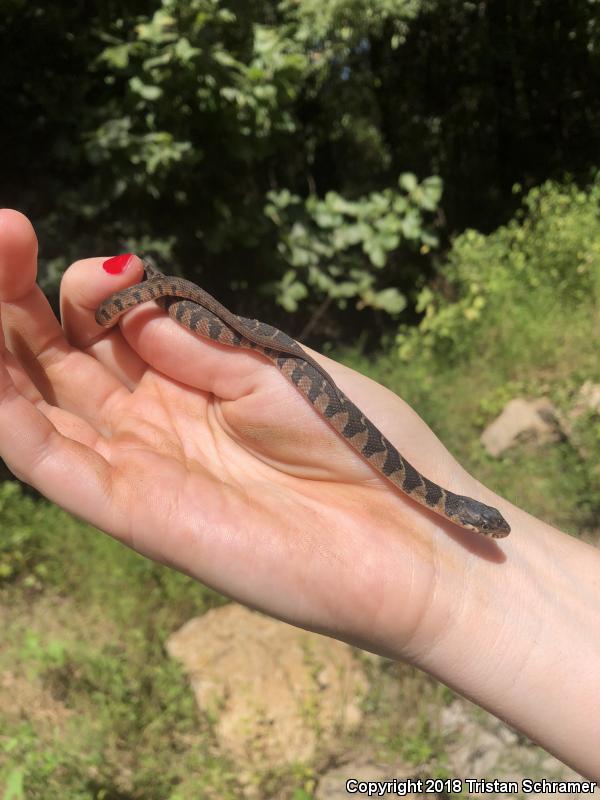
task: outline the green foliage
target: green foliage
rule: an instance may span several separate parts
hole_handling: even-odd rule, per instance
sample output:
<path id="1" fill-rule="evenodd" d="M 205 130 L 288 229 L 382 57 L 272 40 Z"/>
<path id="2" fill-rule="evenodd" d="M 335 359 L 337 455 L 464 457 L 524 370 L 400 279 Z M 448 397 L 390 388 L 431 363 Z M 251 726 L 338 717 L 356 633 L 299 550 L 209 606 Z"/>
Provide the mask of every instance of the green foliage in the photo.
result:
<path id="1" fill-rule="evenodd" d="M 2 796 L 2 800 L 24 800 L 25 796 L 23 788 L 23 769 L 19 767 L 12 770 L 7 777 L 4 792 Z"/>
<path id="2" fill-rule="evenodd" d="M 33 500 L 24 496 L 18 484 L 8 481 L 0 484 L 0 519 L 2 523 L 2 535 L 0 539 L 0 587 L 4 583 L 23 575 L 28 586 L 36 586 L 45 573 L 44 565 L 39 559 L 39 528 L 43 523 L 43 513 Z"/>
<path id="3" fill-rule="evenodd" d="M 197 173 L 211 168 L 207 161 L 215 144 L 206 133 L 219 130 L 219 158 L 222 164 L 239 163 L 242 172 L 279 148 L 279 137 L 291 137 L 302 128 L 295 109 L 302 92 L 314 93 L 336 66 L 336 61 L 354 48 L 369 31 L 380 31 L 385 19 L 405 20 L 417 7 L 390 1 L 382 17 L 371 2 L 339 2 L 317 17 L 312 5 L 282 4 L 280 8 L 288 24 L 275 26 L 248 19 L 210 0 L 196 0 L 182 7 L 179 0 L 166 0 L 154 14 L 139 21 L 127 40 L 109 41 L 96 63 L 109 69 L 113 81 L 124 83 L 127 113 L 105 119 L 85 140 L 89 160 L 114 178 L 108 194 L 115 200 L 131 192 L 131 185 L 158 200 L 177 181 L 174 202 L 184 208 L 194 193 Z M 342 309 L 349 298 L 357 298 L 356 308 L 372 307 L 397 315 L 407 303 L 402 292 L 394 286 L 379 287 L 376 273 L 385 266 L 388 254 L 405 244 L 422 246 L 425 252 L 438 241 L 425 227 L 422 213 L 436 211 L 441 195 L 441 180 L 432 176 L 419 185 L 415 176 L 407 172 L 400 177 L 400 189 L 386 188 L 350 201 L 337 191 L 328 191 L 322 200 L 313 192 L 305 199 L 286 188 L 267 191 L 267 215 L 278 227 L 278 251 L 284 263 L 292 267 L 267 284 L 285 310 L 296 311 L 300 300 L 330 298 Z M 218 200 L 218 218 L 209 230 L 196 229 L 207 250 L 220 254 L 236 239 L 247 246 L 257 244 L 259 235 L 273 239 L 265 219 L 252 219 L 252 210 L 246 206 L 244 226 L 240 227 L 229 201 Z M 145 243 L 161 247 L 163 257 L 172 258 L 177 237 L 168 246 L 164 239 Z M 366 26 L 347 27 L 358 14 Z M 129 248 L 138 249 L 140 242 L 130 237 Z M 315 153 L 309 149 L 305 157 L 311 162 Z M 236 41 L 242 29 L 242 44 Z"/>
<path id="4" fill-rule="evenodd" d="M 446 287 L 445 293 L 435 292 L 427 285 L 418 294 L 417 308 L 424 315 L 417 329 L 402 328 L 398 336 L 399 354 L 405 360 L 432 354 L 453 361 L 477 357 L 481 340 L 487 330 L 494 331 L 498 350 L 511 342 L 513 347 L 539 345 L 538 355 L 548 352 L 545 323 L 555 326 L 567 308 L 576 308 L 583 300 L 600 294 L 600 178 L 585 192 L 571 184 L 561 185 L 551 182 L 530 191 L 524 201 L 524 211 L 516 218 L 487 237 L 470 229 L 456 239 L 441 275 Z"/>
<path id="5" fill-rule="evenodd" d="M 356 308 L 372 307 L 394 315 L 400 313 L 407 303 L 404 296 L 396 287 L 376 288 L 376 273 L 385 267 L 390 254 L 405 243 L 420 246 L 423 253 L 437 245 L 437 239 L 426 226 L 422 213 L 436 211 L 441 195 L 441 181 L 435 177 L 426 178 L 420 185 L 412 173 L 403 173 L 398 182 L 400 191 L 390 188 L 350 201 L 335 192 L 328 192 L 323 201 L 311 194 L 305 201 L 286 190 L 269 193 L 265 213 L 279 228 L 279 251 L 290 268 L 275 285 L 277 300 L 287 311 L 296 311 L 299 302 L 308 296 L 310 291 L 335 301 L 343 309 L 349 299 L 356 298 Z"/>
<path id="6" fill-rule="evenodd" d="M 0 714 L 0 781 L 6 776 L 5 786 L 13 792 L 13 800 L 23 797 L 50 800 L 66 797 L 87 800 L 104 797 L 140 797 L 159 800 L 169 797 L 189 798 L 209 795 L 233 799 L 237 794 L 233 771 L 224 759 L 212 757 L 210 732 L 199 720 L 187 682 L 173 665 L 161 663 L 155 657 L 137 662 L 135 649 L 95 650 L 82 644 L 71 652 L 62 670 L 47 671 L 43 677 L 43 685 L 65 709 L 60 725 L 49 731 L 38 723 L 24 723 Z"/>
<path id="7" fill-rule="evenodd" d="M 369 721 L 369 738 L 378 748 L 380 757 L 385 761 L 401 760 L 425 770 L 428 775 L 437 776 L 447 760 L 446 749 L 448 742 L 440 724 L 439 715 L 442 708 L 455 698 L 444 686 L 421 674 L 407 665 L 391 662 L 366 663 L 365 668 L 369 677 L 369 693 L 362 705 Z M 386 673 L 388 680 L 381 680 Z"/>
<path id="8" fill-rule="evenodd" d="M 193 580 L 144 559 L 45 501 L 33 501 L 13 482 L 0 486 L 0 521 L 2 529 L 2 563 L 12 567 L 3 587 L 3 606 L 22 607 L 4 627 L 0 673 L 21 676 L 27 687 L 28 722 L 5 706 L 0 712 L 0 785 L 14 796 L 52 800 L 68 796 L 88 800 L 101 797 L 189 798 L 208 792 L 227 799 L 237 796 L 235 776 L 224 758 L 213 755 L 210 727 L 197 712 L 190 688 L 179 668 L 165 657 L 163 643 L 166 635 L 192 616 L 224 601 Z M 46 594 L 56 599 L 37 626 L 31 612 Z M 46 710 L 37 716 L 38 704 Z"/>
<path id="9" fill-rule="evenodd" d="M 578 457 L 573 467 L 578 480 L 578 484 L 586 487 L 585 496 L 581 497 L 582 507 L 588 510 L 590 519 L 600 511 L 600 412 L 588 410 L 574 421 L 570 437 Z"/>
<path id="10" fill-rule="evenodd" d="M 321 52 L 327 56 L 334 56 L 350 55 L 353 47 L 360 43 L 360 37 L 381 35 L 388 32 L 387 29 L 390 25 L 395 35 L 407 35 L 409 19 L 413 19 L 423 5 L 420 0 L 331 0 L 326 5 L 318 0 L 283 0 L 278 7 L 287 13 L 293 13 L 299 22 L 297 37 L 308 44 L 319 43 Z"/>
<path id="11" fill-rule="evenodd" d="M 354 336 L 359 310 L 397 312 L 405 301 L 410 320 L 415 278 L 430 271 L 430 259 L 414 256 L 418 237 L 388 220 L 358 241 L 339 251 L 341 265 L 325 254 L 314 276 L 290 274 L 290 251 L 299 249 L 293 240 L 278 251 L 280 231 L 289 240 L 292 231 L 272 224 L 263 209 L 285 193 L 302 200 L 296 208 L 312 255 L 331 241 L 316 219 L 332 198 L 362 206 L 371 198 L 398 192 L 398 174 L 440 175 L 444 182 L 444 207 L 436 217 L 437 233 L 447 219 L 449 231 L 475 225 L 494 227 L 513 211 L 512 183 L 521 179 L 530 186 L 569 168 L 580 180 L 597 157 L 600 129 L 593 101 L 600 74 L 594 4 L 522 4 L 510 10 L 442 0 L 276 0 L 242 3 L 231 0 L 135 0 L 125 5 L 109 0 L 82 13 L 77 4 L 10 1 L 3 10 L 0 47 L 12 57 L 0 75 L 4 103 L 3 152 L 10 153 L 3 174 L 3 203 L 31 214 L 41 237 L 43 287 L 54 289 L 66 264 L 82 255 L 130 250 L 152 253 L 170 269 L 200 280 L 227 303 L 235 291 L 239 312 L 268 319 L 264 288 L 275 287 L 286 308 L 321 315 L 321 330 Z M 345 215 L 337 244 L 351 230 L 358 220 Z M 323 301 L 338 293 L 327 308 L 333 320 L 324 316 Z M 397 252 L 388 244 L 399 235 Z M 482 313 L 475 303 L 468 313 Z"/>
<path id="12" fill-rule="evenodd" d="M 23 493 L 18 483 L 6 482 L 0 486 L 0 527 L 4 535 L 0 538 L 0 557 L 6 576 L 0 583 L 0 590 L 35 597 L 46 592 L 65 594 L 91 613 L 95 609 L 101 619 L 127 631 L 132 628 L 132 620 L 148 620 L 153 646 L 189 617 L 223 604 L 225 599 L 196 581 L 142 557 L 94 529 L 79 522 L 56 506 L 44 501 L 35 501 Z M 40 667 L 59 666 L 64 654 L 64 644 L 56 638 L 42 643 L 34 636 L 26 636 L 21 646 L 21 654 L 28 663 L 37 663 Z M 135 630 L 134 637 L 143 632 Z M 163 656 L 155 654 L 160 662 Z"/>
<path id="13" fill-rule="evenodd" d="M 127 109 L 128 114 L 112 116 L 88 136 L 87 151 L 95 164 L 133 163 L 130 178 L 144 191 L 155 197 L 160 196 L 170 175 L 177 174 L 180 179 L 200 169 L 212 144 L 209 135 L 219 135 L 221 162 L 258 159 L 263 149 L 259 143 L 277 132 L 291 132 L 296 127 L 289 110 L 298 93 L 308 64 L 308 56 L 279 28 L 255 23 L 212 0 L 193 0 L 184 5 L 178 0 L 165 0 L 153 14 L 142 18 L 124 41 L 110 44 L 99 55 L 98 62 L 108 67 L 114 81 L 126 79 L 127 99 L 113 111 Z M 174 199 L 181 205 L 187 201 L 185 185 L 180 187 Z M 115 171 L 113 190 L 116 197 L 125 187 Z M 242 35 L 242 46 L 233 44 Z"/>

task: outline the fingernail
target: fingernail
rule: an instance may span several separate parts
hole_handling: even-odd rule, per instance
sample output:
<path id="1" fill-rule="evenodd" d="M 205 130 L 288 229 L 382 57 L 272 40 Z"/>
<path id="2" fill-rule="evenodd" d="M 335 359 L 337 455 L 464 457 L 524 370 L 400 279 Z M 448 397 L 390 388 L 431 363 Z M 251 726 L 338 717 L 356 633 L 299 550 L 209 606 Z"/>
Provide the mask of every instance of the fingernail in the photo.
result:
<path id="1" fill-rule="evenodd" d="M 103 262 L 102 266 L 105 271 L 110 274 L 118 274 L 123 273 L 134 254 L 126 253 L 108 259 Z"/>

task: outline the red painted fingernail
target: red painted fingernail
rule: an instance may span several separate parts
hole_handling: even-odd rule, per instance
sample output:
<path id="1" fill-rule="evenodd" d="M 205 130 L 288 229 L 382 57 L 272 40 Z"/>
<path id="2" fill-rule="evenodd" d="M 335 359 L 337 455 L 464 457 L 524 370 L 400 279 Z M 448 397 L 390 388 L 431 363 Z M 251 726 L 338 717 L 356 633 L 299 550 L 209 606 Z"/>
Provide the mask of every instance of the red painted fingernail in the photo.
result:
<path id="1" fill-rule="evenodd" d="M 110 274 L 121 274 L 126 268 L 133 255 L 130 253 L 125 253 L 105 260 L 102 265 L 105 271 Z"/>

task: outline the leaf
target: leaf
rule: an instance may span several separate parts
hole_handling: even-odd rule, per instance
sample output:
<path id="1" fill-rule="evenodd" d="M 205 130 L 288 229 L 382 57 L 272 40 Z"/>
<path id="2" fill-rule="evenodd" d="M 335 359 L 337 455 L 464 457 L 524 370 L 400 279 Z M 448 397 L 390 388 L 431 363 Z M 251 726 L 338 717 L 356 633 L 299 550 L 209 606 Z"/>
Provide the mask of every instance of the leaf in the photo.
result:
<path id="1" fill-rule="evenodd" d="M 173 55 L 172 51 L 167 49 L 163 51 L 160 55 L 149 58 L 143 61 L 143 69 L 147 72 L 157 67 L 161 67 L 168 63 L 172 60 Z"/>
<path id="2" fill-rule="evenodd" d="M 349 216 L 356 216 L 356 211 L 357 203 L 349 201 L 334 191 L 328 191 L 325 196 L 325 203 L 331 211 L 340 214 L 345 214 Z"/>
<path id="3" fill-rule="evenodd" d="M 368 230 L 367 226 L 360 224 L 351 224 L 341 226 L 333 231 L 333 240 L 334 248 L 338 251 L 343 250 L 359 243 L 365 237 L 365 228 Z"/>
<path id="4" fill-rule="evenodd" d="M 420 206 L 426 210 L 432 211 L 436 209 L 442 196 L 443 186 L 443 180 L 438 176 L 430 176 L 424 180 L 421 184 L 422 195 L 421 198 Z"/>
<path id="5" fill-rule="evenodd" d="M 416 177 L 413 173 L 406 172 L 401 174 L 398 181 L 399 186 L 403 189 L 408 193 L 413 192 L 416 188 L 418 184 Z"/>
<path id="6" fill-rule="evenodd" d="M 227 51 L 221 49 L 217 49 L 213 51 L 213 58 L 216 62 L 222 66 L 231 68 L 233 69 L 242 67 L 242 64 L 236 59 Z"/>
<path id="7" fill-rule="evenodd" d="M 135 76 L 129 80 L 129 85 L 132 91 L 138 94 L 146 100 L 157 100 L 163 93 L 160 87 L 143 83 L 139 77 Z"/>
<path id="8" fill-rule="evenodd" d="M 408 202 L 406 198 L 401 196 L 397 196 L 394 200 L 392 205 L 393 209 L 397 214 L 401 214 L 405 213 L 408 207 Z"/>
<path id="9" fill-rule="evenodd" d="M 376 293 L 371 304 L 374 307 L 385 311 L 390 314 L 398 314 L 405 309 L 407 304 L 405 296 L 396 288 L 390 287 Z"/>
<path id="10" fill-rule="evenodd" d="M 400 236 L 396 233 L 391 234 L 382 234 L 378 237 L 382 247 L 389 252 L 396 249 L 400 242 Z"/>
<path id="11" fill-rule="evenodd" d="M 101 54 L 100 59 L 106 62 L 116 69 L 123 69 L 128 65 L 129 59 L 129 53 L 132 46 L 128 43 L 105 48 Z"/>
<path id="12" fill-rule="evenodd" d="M 227 100 L 231 102 L 237 102 L 241 105 L 242 104 L 243 96 L 239 89 L 231 86 L 225 86 L 220 88 L 219 92 L 220 96 Z"/>
<path id="13" fill-rule="evenodd" d="M 393 235 L 397 234 L 401 223 L 396 214 L 388 213 L 375 221 L 375 227 L 384 234 Z"/>
<path id="14" fill-rule="evenodd" d="M 317 225 L 322 228 L 334 228 L 343 224 L 343 219 L 342 215 L 330 213 L 325 207 L 320 207 L 314 215 L 314 219 Z"/>
<path id="15" fill-rule="evenodd" d="M 421 218 L 417 211 L 411 211 L 406 216 L 402 222 L 402 232 L 405 238 L 410 239 L 418 239 L 421 232 Z"/>
<path id="16" fill-rule="evenodd" d="M 435 235 L 429 232 L 424 230 L 421 234 L 421 240 L 423 244 L 429 248 L 436 248 L 439 244 L 439 238 Z"/>
<path id="17" fill-rule="evenodd" d="M 24 773 L 21 767 L 16 767 L 9 775 L 6 782 L 5 789 L 2 800 L 24 800 L 25 796 L 23 788 L 23 779 Z"/>
<path id="18" fill-rule="evenodd" d="M 379 268 L 384 267 L 386 262 L 386 252 L 379 242 L 379 240 L 374 238 L 374 237 L 363 242 L 363 250 L 369 257 L 373 265 Z"/>
<path id="19" fill-rule="evenodd" d="M 277 300 L 287 311 L 293 312 L 297 310 L 300 301 L 308 296 L 308 290 L 305 284 L 296 280 L 284 286 L 285 276 L 280 285 L 280 291 Z M 290 271 L 286 275 L 295 275 L 294 271 Z"/>
<path id="20" fill-rule="evenodd" d="M 335 285 L 334 289 L 330 293 L 336 298 L 348 298 L 356 296 L 357 292 L 357 284 L 352 281 L 343 281 Z"/>
<path id="21" fill-rule="evenodd" d="M 192 46 L 186 37 L 182 37 L 177 40 L 174 51 L 179 60 L 183 62 L 189 61 L 201 52 L 200 49 Z"/>
<path id="22" fill-rule="evenodd" d="M 310 793 L 310 794 L 302 788 L 295 788 L 293 793 L 292 800 L 312 800 L 314 794 Z"/>

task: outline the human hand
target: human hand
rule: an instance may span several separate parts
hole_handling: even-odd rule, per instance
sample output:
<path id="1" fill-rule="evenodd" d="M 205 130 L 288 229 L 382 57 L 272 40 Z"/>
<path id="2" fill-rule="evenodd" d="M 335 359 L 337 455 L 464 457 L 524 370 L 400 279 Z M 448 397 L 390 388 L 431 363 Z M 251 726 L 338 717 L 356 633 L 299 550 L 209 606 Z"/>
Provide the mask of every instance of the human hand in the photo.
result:
<path id="1" fill-rule="evenodd" d="M 104 530 L 145 555 L 172 566 L 245 603 L 292 622 L 389 652 L 391 633 L 400 649 L 417 627 L 433 588 L 432 550 L 444 546 L 490 547 L 412 502 L 391 487 L 341 439 L 270 363 L 256 353 L 229 348 L 197 337 L 177 326 L 159 308 L 148 305 L 129 312 L 119 328 L 107 332 L 94 322 L 95 308 L 107 295 L 142 280 L 142 262 L 133 256 L 122 274 L 110 275 L 102 270 L 102 258 L 81 260 L 68 269 L 61 284 L 61 328 L 36 282 L 36 234 L 24 216 L 6 209 L 0 216 L 0 285 L 6 346 L 1 427 L 3 457 L 17 475 L 69 511 Z M 420 418 L 391 392 L 339 364 L 315 354 L 344 390 L 427 477 L 459 493 L 482 493 L 473 480 L 460 468 Z M 394 631 L 377 629 L 381 609 L 398 600 L 399 593 L 403 602 L 394 617 Z"/>

